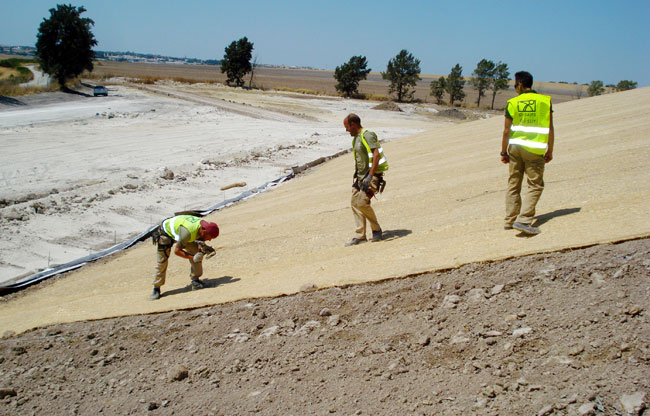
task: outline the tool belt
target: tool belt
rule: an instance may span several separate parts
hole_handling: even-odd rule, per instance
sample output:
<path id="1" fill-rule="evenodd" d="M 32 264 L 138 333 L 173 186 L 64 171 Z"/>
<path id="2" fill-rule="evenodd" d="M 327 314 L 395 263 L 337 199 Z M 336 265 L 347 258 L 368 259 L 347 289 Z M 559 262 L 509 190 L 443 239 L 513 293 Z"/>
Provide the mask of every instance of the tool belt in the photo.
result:
<path id="1" fill-rule="evenodd" d="M 368 188 L 364 189 L 362 182 L 358 178 L 355 173 L 354 179 L 353 186 L 357 191 L 362 191 L 366 193 L 370 199 L 377 193 L 381 194 L 385 190 L 386 182 L 383 178 L 383 173 L 377 174 L 372 175 L 378 178 L 377 189 Z"/>
<path id="2" fill-rule="evenodd" d="M 169 238 L 168 234 L 163 230 L 162 225 L 153 230 L 152 235 L 152 244 L 154 245 L 158 245 L 158 248 L 163 250 L 173 246 L 174 242 L 174 241 L 170 236 Z M 162 236 L 166 237 L 170 240 L 170 244 L 162 244 L 160 243 L 160 239 Z"/>

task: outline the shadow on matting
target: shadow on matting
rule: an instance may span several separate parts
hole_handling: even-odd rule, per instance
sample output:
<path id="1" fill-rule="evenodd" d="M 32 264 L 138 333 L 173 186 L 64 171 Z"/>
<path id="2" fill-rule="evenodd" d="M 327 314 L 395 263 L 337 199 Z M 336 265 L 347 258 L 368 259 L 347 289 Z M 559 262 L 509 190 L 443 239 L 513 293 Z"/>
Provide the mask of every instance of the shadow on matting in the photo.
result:
<path id="1" fill-rule="evenodd" d="M 382 236 L 382 240 L 384 241 L 393 240 L 399 238 L 404 237 L 412 233 L 412 230 L 402 229 L 398 229 L 394 230 L 387 230 L 383 231 Z"/>
<path id="2" fill-rule="evenodd" d="M 211 288 L 215 288 L 224 284 L 233 283 L 242 279 L 238 278 L 234 278 L 231 276 L 224 276 L 219 278 L 213 279 L 201 279 L 204 285 L 204 288 L 199 290 L 206 290 Z M 175 289 L 168 291 L 164 291 L 164 285 L 161 289 L 161 297 L 169 296 L 177 294 L 184 293 L 192 291 L 190 282 L 187 286 L 180 288 Z"/>
<path id="3" fill-rule="evenodd" d="M 535 227 L 538 227 L 543 224 L 554 218 L 579 212 L 582 209 L 578 207 L 576 208 L 569 208 L 556 210 L 545 214 L 540 215 L 535 217 L 535 221 L 532 225 Z M 528 238 L 533 237 L 536 235 L 531 235 L 521 232 L 515 236 L 519 237 L 523 237 Z"/>
<path id="4" fill-rule="evenodd" d="M 535 220 L 534 226 L 538 227 L 543 224 L 549 221 L 550 219 L 561 216 L 568 215 L 579 212 L 582 209 L 578 207 L 576 208 L 568 208 L 556 210 L 536 217 Z"/>

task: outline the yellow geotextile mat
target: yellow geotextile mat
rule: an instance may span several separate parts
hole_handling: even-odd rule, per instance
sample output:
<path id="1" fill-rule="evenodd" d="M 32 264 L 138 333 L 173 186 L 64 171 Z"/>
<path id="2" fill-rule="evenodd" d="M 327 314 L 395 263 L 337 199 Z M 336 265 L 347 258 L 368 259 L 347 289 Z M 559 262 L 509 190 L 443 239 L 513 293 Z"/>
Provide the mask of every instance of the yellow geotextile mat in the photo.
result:
<path id="1" fill-rule="evenodd" d="M 207 217 L 221 226 L 221 236 L 213 242 L 218 255 L 204 263 L 204 280 L 211 286 L 201 291 L 189 291 L 189 263 L 172 255 L 162 299 L 149 302 L 156 250 L 148 241 L 113 257 L 84 267 L 40 288 L 36 286 L 20 297 L 0 305 L 0 333 L 9 330 L 18 332 L 48 324 L 197 307 L 242 299 L 294 293 L 310 285 L 324 287 L 369 281 L 458 266 L 464 263 L 497 259 L 650 235 L 650 87 L 629 91 L 554 105 L 556 135 L 555 158 L 545 169 L 546 188 L 537 208 L 540 235 L 530 238 L 518 236 L 518 232 L 502 230 L 507 167 L 499 159 L 503 117 L 452 125 L 384 145 L 390 165 L 385 193 L 372 203 L 388 240 L 346 248 L 343 244 L 353 236 L 354 224 L 349 204 L 353 163 L 351 154 L 340 157 L 274 190 Z"/>

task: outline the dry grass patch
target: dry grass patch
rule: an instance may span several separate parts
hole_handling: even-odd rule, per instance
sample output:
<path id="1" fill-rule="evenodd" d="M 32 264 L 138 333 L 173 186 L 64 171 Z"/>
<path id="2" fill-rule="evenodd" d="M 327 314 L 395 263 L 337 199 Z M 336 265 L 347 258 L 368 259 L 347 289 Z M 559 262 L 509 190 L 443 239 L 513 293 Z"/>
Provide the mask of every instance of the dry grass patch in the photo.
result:
<path id="1" fill-rule="evenodd" d="M 0 67 L 0 80 L 8 79 L 12 76 L 14 76 L 15 77 L 19 75 L 18 71 L 16 69 L 10 68 Z"/>
<path id="2" fill-rule="evenodd" d="M 379 94 L 360 94 L 358 98 L 367 100 L 376 101 L 390 101 L 390 99 L 387 95 Z"/>
<path id="3" fill-rule="evenodd" d="M 312 95 L 327 95 L 325 92 L 321 91 L 317 91 L 309 89 L 301 88 L 279 87 L 275 87 L 274 90 L 282 92 L 292 92 L 301 94 Z"/>
<path id="4" fill-rule="evenodd" d="M 58 83 L 52 82 L 49 86 L 45 87 L 36 86 L 24 87 L 16 85 L 7 84 L 0 82 L 0 95 L 13 97 L 36 94 L 44 92 L 49 92 L 56 91 L 60 89 Z"/>

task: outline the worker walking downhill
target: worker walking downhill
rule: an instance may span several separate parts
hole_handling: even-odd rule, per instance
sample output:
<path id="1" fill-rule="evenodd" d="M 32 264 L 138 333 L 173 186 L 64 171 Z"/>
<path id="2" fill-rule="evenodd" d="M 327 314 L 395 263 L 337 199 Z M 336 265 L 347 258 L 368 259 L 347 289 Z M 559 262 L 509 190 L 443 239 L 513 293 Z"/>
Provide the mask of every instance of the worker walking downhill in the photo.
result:
<path id="1" fill-rule="evenodd" d="M 355 162 L 355 170 L 351 201 L 351 205 L 356 225 L 356 232 L 354 237 L 344 245 L 348 246 L 356 245 L 367 241 L 366 236 L 366 219 L 369 223 L 372 233 L 371 241 L 376 242 L 382 240 L 382 231 L 374 211 L 371 205 L 371 199 L 375 194 L 383 191 L 385 184 L 383 174 L 388 168 L 388 163 L 375 133 L 362 127 L 359 116 L 355 114 L 349 114 L 344 120 L 344 126 L 347 132 L 353 137 L 352 146 L 353 155 Z"/>
<path id="2" fill-rule="evenodd" d="M 205 284 L 198 278 L 203 274 L 202 261 L 205 255 L 212 256 L 215 250 L 204 243 L 219 236 L 219 229 L 216 223 L 205 221 L 198 217 L 189 215 L 180 215 L 164 220 L 159 228 L 155 231 L 153 236 L 154 242 L 157 246 L 157 262 L 153 284 L 153 294 L 149 297 L 152 301 L 160 298 L 161 294 L 160 288 L 165 282 L 168 263 L 172 246 L 176 243 L 174 253 L 178 256 L 189 260 L 191 267 L 190 271 L 191 289 L 195 290 L 203 288 Z"/>
<path id="3" fill-rule="evenodd" d="M 545 165 L 553 159 L 554 131 L 552 114 L 551 97 L 540 94 L 531 89 L 533 84 L 533 78 L 530 73 L 522 71 L 515 74 L 515 89 L 519 95 L 509 100 L 507 104 L 500 157 L 503 164 L 509 164 L 509 172 L 508 187 L 506 195 L 506 212 L 504 224 L 504 229 L 508 230 L 513 228 L 529 235 L 539 234 L 540 230 L 532 225 L 535 214 L 536 205 L 544 189 L 543 177 Z M 521 191 L 524 174 L 527 178 L 527 186 L 522 203 Z"/>

